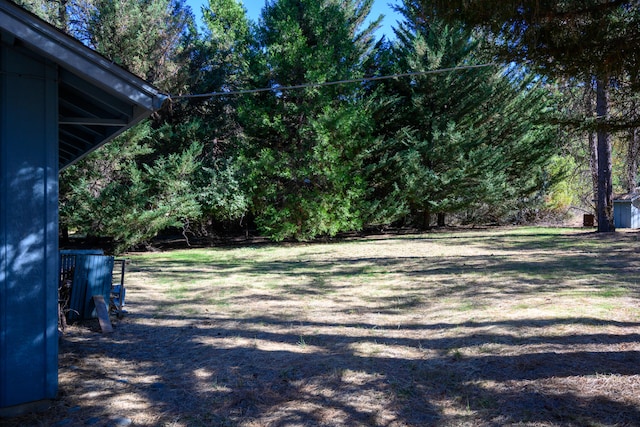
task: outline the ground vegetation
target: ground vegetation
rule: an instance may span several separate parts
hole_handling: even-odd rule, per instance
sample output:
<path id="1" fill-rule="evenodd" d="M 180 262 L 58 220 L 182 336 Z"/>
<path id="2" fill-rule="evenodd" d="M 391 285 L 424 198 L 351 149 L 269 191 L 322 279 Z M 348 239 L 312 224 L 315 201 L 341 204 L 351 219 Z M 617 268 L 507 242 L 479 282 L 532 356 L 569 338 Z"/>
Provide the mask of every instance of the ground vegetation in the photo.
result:
<path id="1" fill-rule="evenodd" d="M 576 11 L 574 3 L 524 2 L 519 10 L 513 2 L 463 2 L 459 13 L 449 13 L 457 3 L 407 0 L 396 3 L 402 17 L 392 37 L 376 38 L 377 19 L 369 20 L 371 1 L 336 1 L 275 0 L 267 2 L 258 21 L 252 23 L 238 0 L 211 0 L 203 6 L 201 22 L 181 0 L 70 0 L 66 1 L 20 0 L 26 6 L 123 67 L 149 80 L 172 99 L 150 119 L 66 170 L 61 174 L 60 217 L 62 235 L 110 238 L 112 251 L 148 246 L 157 235 L 178 234 L 188 246 L 193 239 L 261 235 L 274 240 L 308 240 L 346 232 L 402 226 L 421 228 L 458 224 L 519 223 L 562 218 L 575 206 L 585 211 L 609 205 L 614 191 L 633 190 L 637 184 L 638 144 L 634 113 L 636 82 L 633 51 L 615 43 L 622 37 L 633 41 L 637 7 L 623 2 L 595 1 Z M 612 216 L 607 207 L 597 224 L 609 228 Z M 351 81 L 369 76 L 404 76 L 374 81 Z M 563 18 L 575 20 L 577 27 L 558 25 Z M 562 28 L 573 29 L 557 39 L 554 34 Z M 580 30 L 589 35 L 586 45 L 577 35 Z M 588 56 L 597 47 L 603 58 Z M 338 80 L 351 83 L 321 86 Z M 505 33 L 507 22 L 515 31 Z"/>

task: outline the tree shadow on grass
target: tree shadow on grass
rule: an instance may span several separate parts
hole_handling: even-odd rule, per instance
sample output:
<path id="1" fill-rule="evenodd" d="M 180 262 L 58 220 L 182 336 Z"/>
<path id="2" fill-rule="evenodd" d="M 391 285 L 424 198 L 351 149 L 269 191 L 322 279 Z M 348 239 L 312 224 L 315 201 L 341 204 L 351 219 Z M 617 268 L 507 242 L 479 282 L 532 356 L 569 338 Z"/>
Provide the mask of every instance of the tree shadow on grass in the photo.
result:
<path id="1" fill-rule="evenodd" d="M 168 327 L 140 311 L 121 322 L 112 336 L 88 342 L 70 337 L 61 345 L 61 371 L 84 381 L 76 385 L 64 384 L 60 403 L 77 411 L 58 414 L 60 418 L 84 424 L 96 419 L 107 420 L 118 414 L 135 419 L 139 411 L 149 411 L 149 417 L 138 420 L 135 425 L 235 426 L 239 425 L 302 426 L 413 426 L 538 424 L 566 426 L 599 425 L 635 425 L 640 418 L 639 400 L 620 399 L 615 390 L 589 389 L 588 380 L 616 385 L 640 384 L 640 324 L 632 322 L 604 322 L 607 326 L 625 328 L 633 333 L 548 336 L 544 334 L 521 337 L 487 332 L 487 328 L 501 327 L 517 331 L 519 327 L 550 328 L 573 324 L 584 325 L 602 324 L 601 319 L 525 319 L 501 322 L 473 322 L 405 325 L 412 334 L 405 338 L 392 335 L 398 331 L 361 323 L 349 324 L 328 321 L 290 322 L 276 316 L 239 318 L 197 316 L 189 319 L 179 316 L 172 320 L 186 322 L 181 326 Z M 485 344 L 501 344 L 504 353 L 460 354 L 456 350 Z M 114 415 L 114 403 L 128 398 L 141 409 L 122 409 Z M 454 337 L 434 338 L 433 330 L 465 330 Z"/>
<path id="2" fill-rule="evenodd" d="M 364 297 L 367 306 L 363 310 L 375 309 L 378 313 L 391 314 L 428 305 L 444 298 L 457 298 L 462 303 L 488 305 L 505 298 L 531 297 L 554 298 L 559 295 L 583 294 L 590 297 L 601 297 L 604 304 L 608 299 L 626 295 L 638 297 L 639 270 L 640 262 L 634 253 L 626 252 L 613 255 L 600 255 L 587 260 L 580 254 L 560 254 L 554 257 L 540 257 L 527 260 L 517 256 L 451 256 L 440 259 L 417 257 L 389 258 L 337 258 L 330 263 L 309 261 L 301 262 L 258 262 L 242 267 L 233 266 L 233 271 L 199 270 L 195 273 L 168 269 L 147 276 L 150 281 L 173 281 L 189 291 L 189 281 L 215 277 L 215 283 L 221 283 L 225 294 L 219 299 L 242 305 L 248 305 L 261 300 L 286 300 L 292 297 L 308 298 L 317 297 L 331 297 L 336 307 L 344 306 L 346 311 L 358 309 L 344 300 L 350 298 L 349 289 L 367 282 L 372 284 L 371 292 Z M 272 291 L 239 296 L 244 291 L 242 286 L 229 286 L 223 281 L 235 274 L 243 274 L 256 278 L 251 284 L 265 287 Z M 181 298 L 177 303 L 188 305 L 203 303 L 197 299 Z M 398 279 L 404 282 L 396 289 L 394 284 Z"/>
<path id="3" fill-rule="evenodd" d="M 234 315 L 228 311 L 217 313 L 210 298 L 187 293 L 179 298 L 131 303 L 131 314 L 117 325 L 115 334 L 105 337 L 80 329 L 61 340 L 61 398 L 48 415 L 12 421 L 8 425 L 50 425 L 70 420 L 66 425 L 113 425 L 113 416 L 134 418 L 135 425 L 242 426 L 346 426 L 549 425 L 568 426 L 603 425 L 634 426 L 640 418 L 640 323 L 602 319 L 597 317 L 525 318 L 513 320 L 444 322 L 411 320 L 390 328 L 391 320 L 381 326 L 358 314 L 374 312 L 392 319 L 395 314 L 428 309 L 432 301 L 447 297 L 491 301 L 520 296 L 547 296 L 559 292 L 601 292 L 604 298 L 612 288 L 621 288 L 625 295 L 637 296 L 637 257 L 633 249 L 620 244 L 614 252 L 592 246 L 563 252 L 562 246 L 551 256 L 528 259 L 518 255 L 429 257 L 344 257 L 327 262 L 291 260 L 216 263 L 205 268 L 191 264 L 198 281 L 212 275 L 224 279 L 240 273 L 255 277 L 258 284 L 267 275 L 275 277 L 281 288 L 243 296 L 241 287 L 215 297 L 222 304 L 231 301 L 242 308 L 270 300 L 272 311 L 280 302 L 301 304 L 321 295 L 333 304 L 323 317 L 293 317 L 274 311 Z M 388 279 L 388 293 L 368 294 L 362 303 L 346 302 L 353 280 Z M 185 284 L 184 264 L 165 263 L 161 272 L 145 271 L 148 280 L 166 279 Z M 510 250 L 530 248 L 516 239 L 478 243 L 493 248 L 497 242 Z M 174 316 L 172 306 L 195 307 L 195 312 Z M 394 290 L 393 280 L 400 278 L 410 283 Z M 338 321 L 332 317 L 352 310 L 356 313 Z M 552 242 L 547 240 L 533 250 L 545 250 Z M 438 282 L 428 283 L 422 279 L 436 277 Z M 594 253 L 585 261 L 586 249 Z"/>
<path id="4" fill-rule="evenodd" d="M 211 275 L 222 281 L 237 274 L 256 276 L 257 283 L 267 275 L 288 281 L 286 290 L 296 295 L 322 294 L 329 287 L 336 287 L 338 281 L 385 279 L 385 275 L 415 280 L 437 277 L 441 286 L 429 296 L 436 297 L 453 294 L 464 297 L 481 297 L 488 287 L 482 286 L 489 279 L 493 279 L 493 290 L 506 294 L 540 294 L 582 287 L 584 283 L 599 286 L 603 292 L 610 294 L 612 287 L 622 287 L 635 293 L 640 279 L 640 261 L 636 250 L 639 233 L 619 233 L 615 235 L 604 235 L 593 233 L 562 235 L 542 231 L 537 233 L 511 235 L 467 233 L 451 236 L 428 235 L 409 238 L 419 242 L 429 242 L 440 238 L 439 244 L 455 246 L 477 246 L 486 252 L 480 255 L 436 256 L 432 254 L 421 256 L 387 255 L 378 257 L 355 255 L 328 259 L 308 259 L 314 247 L 309 244 L 309 253 L 298 254 L 298 259 L 270 260 L 231 258 L 221 262 L 208 262 L 205 269 L 201 261 L 188 266 L 183 259 L 162 261 L 155 271 L 148 263 L 138 267 L 145 270 L 151 280 L 204 280 Z M 384 243 L 402 245 L 407 243 L 406 238 L 396 240 L 392 238 Z"/>

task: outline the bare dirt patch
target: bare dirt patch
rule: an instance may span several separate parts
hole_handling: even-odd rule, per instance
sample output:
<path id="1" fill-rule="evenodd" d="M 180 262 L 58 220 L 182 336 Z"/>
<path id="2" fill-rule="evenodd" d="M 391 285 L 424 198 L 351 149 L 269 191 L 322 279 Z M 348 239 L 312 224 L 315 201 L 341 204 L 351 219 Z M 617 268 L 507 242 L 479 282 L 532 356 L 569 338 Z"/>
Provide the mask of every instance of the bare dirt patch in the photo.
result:
<path id="1" fill-rule="evenodd" d="M 196 426 L 640 426 L 640 314 L 638 232 L 601 235 L 574 230 L 526 228 L 505 230 L 404 236 L 382 236 L 329 244 L 291 245 L 176 251 L 132 256 L 132 267 L 127 277 L 129 314 L 122 320 L 114 319 L 115 333 L 103 336 L 94 323 L 71 326 L 60 343 L 60 397 L 47 413 L 4 421 L 10 425 L 87 425 Z"/>

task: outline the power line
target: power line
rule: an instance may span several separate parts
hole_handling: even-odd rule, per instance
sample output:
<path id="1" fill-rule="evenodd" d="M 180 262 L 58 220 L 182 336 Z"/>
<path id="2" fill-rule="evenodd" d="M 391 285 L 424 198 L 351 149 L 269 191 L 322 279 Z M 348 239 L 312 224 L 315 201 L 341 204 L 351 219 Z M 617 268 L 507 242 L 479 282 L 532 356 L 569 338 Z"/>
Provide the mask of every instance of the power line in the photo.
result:
<path id="1" fill-rule="evenodd" d="M 224 96 L 248 94 L 263 92 L 274 91 L 278 92 L 309 88 L 314 88 L 344 84 L 383 80 L 395 78 L 419 76 L 465 70 L 489 67 L 496 65 L 492 63 L 446 68 L 419 72 L 414 72 L 380 76 L 376 76 L 318 83 L 307 83 L 289 86 L 278 86 L 266 88 L 252 89 L 232 91 L 222 91 L 199 94 L 180 95 L 168 97 L 173 100 L 204 98 L 211 98 L 219 96 Z"/>

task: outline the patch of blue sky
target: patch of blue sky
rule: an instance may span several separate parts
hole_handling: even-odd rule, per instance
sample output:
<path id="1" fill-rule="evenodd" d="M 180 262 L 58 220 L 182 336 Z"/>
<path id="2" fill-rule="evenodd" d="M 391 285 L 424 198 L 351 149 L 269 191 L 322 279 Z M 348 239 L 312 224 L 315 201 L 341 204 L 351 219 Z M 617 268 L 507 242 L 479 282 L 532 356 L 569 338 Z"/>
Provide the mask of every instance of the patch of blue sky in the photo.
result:
<path id="1" fill-rule="evenodd" d="M 380 29 L 375 33 L 378 38 L 384 35 L 389 39 L 395 38 L 392 28 L 397 27 L 397 23 L 401 18 L 400 14 L 393 10 L 393 5 L 397 5 L 401 1 L 375 0 L 374 1 L 368 23 L 382 14 L 384 17 Z M 265 4 L 265 0 L 243 0 L 242 2 L 247 11 L 247 15 L 250 20 L 257 22 L 261 12 Z M 203 5 L 208 4 L 208 0 L 187 0 L 186 4 L 190 6 L 198 20 L 202 18 L 201 10 Z"/>

